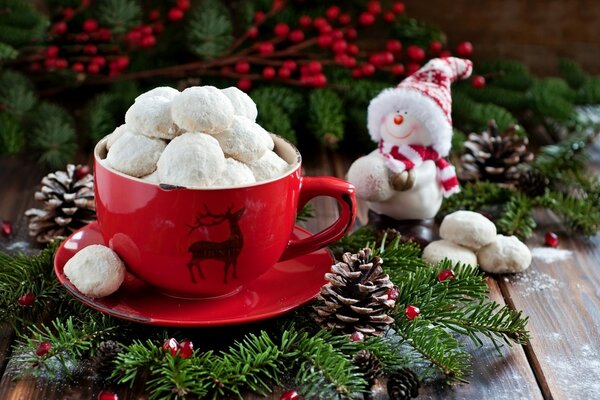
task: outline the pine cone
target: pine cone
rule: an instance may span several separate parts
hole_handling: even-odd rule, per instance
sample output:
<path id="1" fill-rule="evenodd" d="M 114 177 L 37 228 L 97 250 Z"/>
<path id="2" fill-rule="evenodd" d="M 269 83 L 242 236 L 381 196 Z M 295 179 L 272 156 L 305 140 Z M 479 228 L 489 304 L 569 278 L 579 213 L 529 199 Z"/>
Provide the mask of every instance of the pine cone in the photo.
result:
<path id="1" fill-rule="evenodd" d="M 374 386 L 375 380 L 383 374 L 383 366 L 379 359 L 371 352 L 368 350 L 361 350 L 353 357 L 353 362 L 358 368 L 363 375 L 369 386 Z"/>
<path id="2" fill-rule="evenodd" d="M 381 335 L 394 320 L 387 313 L 393 309 L 395 305 L 394 286 L 388 275 L 383 273 L 381 266 L 382 260 L 378 257 L 370 257 L 370 250 L 366 248 L 356 254 L 344 253 L 342 257 L 343 261 L 332 266 L 331 271 L 324 276 L 329 282 L 321 288 L 319 299 L 324 303 L 314 308 L 317 313 L 316 320 L 321 326 L 348 334 L 358 331 L 366 335 Z"/>
<path id="3" fill-rule="evenodd" d="M 490 121 L 487 131 L 480 134 L 471 133 L 464 144 L 465 152 L 462 157 L 460 178 L 467 181 L 480 180 L 500 183 L 515 184 L 519 179 L 522 165 L 530 163 L 534 158 L 533 154 L 527 150 L 528 141 L 526 137 L 517 137 L 515 125 L 500 134 L 494 121 Z"/>
<path id="4" fill-rule="evenodd" d="M 108 340 L 100 343 L 97 348 L 96 353 L 92 361 L 93 368 L 98 375 L 103 378 L 109 378 L 113 371 L 115 361 L 118 354 L 122 352 L 122 348 L 120 344 L 112 340 Z"/>
<path id="5" fill-rule="evenodd" d="M 543 195 L 550 184 L 550 181 L 540 172 L 533 169 L 529 169 L 522 173 L 519 180 L 517 184 L 517 188 L 522 192 L 532 197 L 535 197 Z"/>
<path id="6" fill-rule="evenodd" d="M 418 395 L 420 384 L 417 375 L 411 370 L 407 368 L 402 368 L 389 376 L 387 385 L 389 400 L 408 400 L 412 398 L 416 398 Z"/>
<path id="7" fill-rule="evenodd" d="M 29 219 L 29 236 L 35 236 L 38 242 L 47 243 L 57 238 L 65 237 L 96 219 L 93 184 L 93 177 L 90 173 L 80 177 L 83 167 L 69 164 L 66 171 L 58 171 L 49 174 L 42 179 L 40 190 L 35 193 L 34 198 L 44 203 L 43 209 L 31 208 L 24 213 Z"/>

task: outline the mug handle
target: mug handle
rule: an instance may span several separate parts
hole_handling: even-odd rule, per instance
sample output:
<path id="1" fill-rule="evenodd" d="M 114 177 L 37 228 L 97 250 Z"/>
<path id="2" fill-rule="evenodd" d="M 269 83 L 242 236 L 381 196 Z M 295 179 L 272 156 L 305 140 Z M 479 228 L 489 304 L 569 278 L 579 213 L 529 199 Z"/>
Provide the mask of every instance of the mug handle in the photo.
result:
<path id="1" fill-rule="evenodd" d="M 303 239 L 289 241 L 285 250 L 279 261 L 295 258 L 322 248 L 344 236 L 352 226 L 354 222 L 356 214 L 356 204 L 355 189 L 353 185 L 348 182 L 338 178 L 324 177 L 302 177 L 298 206 L 298 210 L 301 210 L 308 201 L 317 196 L 326 196 L 333 197 L 340 206 L 341 211 L 338 219 L 330 226 L 322 231 Z"/>

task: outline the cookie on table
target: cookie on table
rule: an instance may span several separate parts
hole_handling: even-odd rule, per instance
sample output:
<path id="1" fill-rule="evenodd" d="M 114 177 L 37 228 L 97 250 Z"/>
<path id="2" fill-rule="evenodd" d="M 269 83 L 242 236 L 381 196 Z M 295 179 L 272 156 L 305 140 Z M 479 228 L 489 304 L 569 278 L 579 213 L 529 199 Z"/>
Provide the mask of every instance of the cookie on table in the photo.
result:
<path id="1" fill-rule="evenodd" d="M 439 233 L 442 238 L 471 249 L 476 250 L 496 240 L 497 231 L 494 223 L 480 213 L 461 210 L 447 215 L 442 222 L 440 226 Z"/>
<path id="2" fill-rule="evenodd" d="M 510 236 L 498 235 L 495 241 L 483 247 L 478 251 L 477 256 L 479 264 L 482 270 L 491 273 L 512 273 L 521 272 L 527 269 L 530 265 L 532 260 L 532 256 L 528 247 L 515 236 Z"/>

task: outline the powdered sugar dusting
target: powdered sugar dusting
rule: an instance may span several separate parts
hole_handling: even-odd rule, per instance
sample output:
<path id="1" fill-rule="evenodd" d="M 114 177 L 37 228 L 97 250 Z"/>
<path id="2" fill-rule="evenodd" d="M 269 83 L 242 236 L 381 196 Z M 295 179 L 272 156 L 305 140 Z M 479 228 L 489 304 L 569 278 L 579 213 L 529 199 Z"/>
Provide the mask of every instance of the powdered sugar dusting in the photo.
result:
<path id="1" fill-rule="evenodd" d="M 552 353 L 545 356 L 546 363 L 556 371 L 554 378 L 558 381 L 556 386 L 565 390 L 566 399 L 600 399 L 600 380 L 597 379 L 600 375 L 600 353 L 597 348 L 593 348 L 589 345 L 585 344 L 578 349 L 574 348 L 567 354 L 560 354 Z M 578 368 L 572 368 L 577 364 Z"/>
<path id="2" fill-rule="evenodd" d="M 523 286 L 527 286 L 521 292 L 525 296 L 544 291 L 555 291 L 564 285 L 563 284 L 549 275 L 544 273 L 533 270 L 529 270 L 528 272 L 515 275 L 511 280 L 512 283 Z"/>
<path id="3" fill-rule="evenodd" d="M 572 257 L 572 251 L 564 249 L 559 249 L 548 247 L 538 247 L 531 249 L 532 258 L 543 263 L 548 264 L 560 261 L 566 260 Z"/>

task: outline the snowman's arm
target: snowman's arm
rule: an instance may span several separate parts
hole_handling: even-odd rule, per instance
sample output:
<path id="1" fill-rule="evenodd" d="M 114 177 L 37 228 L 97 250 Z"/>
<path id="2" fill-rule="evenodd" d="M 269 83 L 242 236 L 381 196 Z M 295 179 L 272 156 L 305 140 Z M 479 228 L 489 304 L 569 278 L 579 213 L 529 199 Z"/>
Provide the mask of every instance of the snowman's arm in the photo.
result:
<path id="1" fill-rule="evenodd" d="M 388 200 L 395 193 L 389 182 L 390 171 L 386 165 L 384 158 L 375 152 L 358 159 L 351 165 L 348 174 L 348 179 L 356 188 L 357 197 L 369 201 L 379 202 Z"/>

